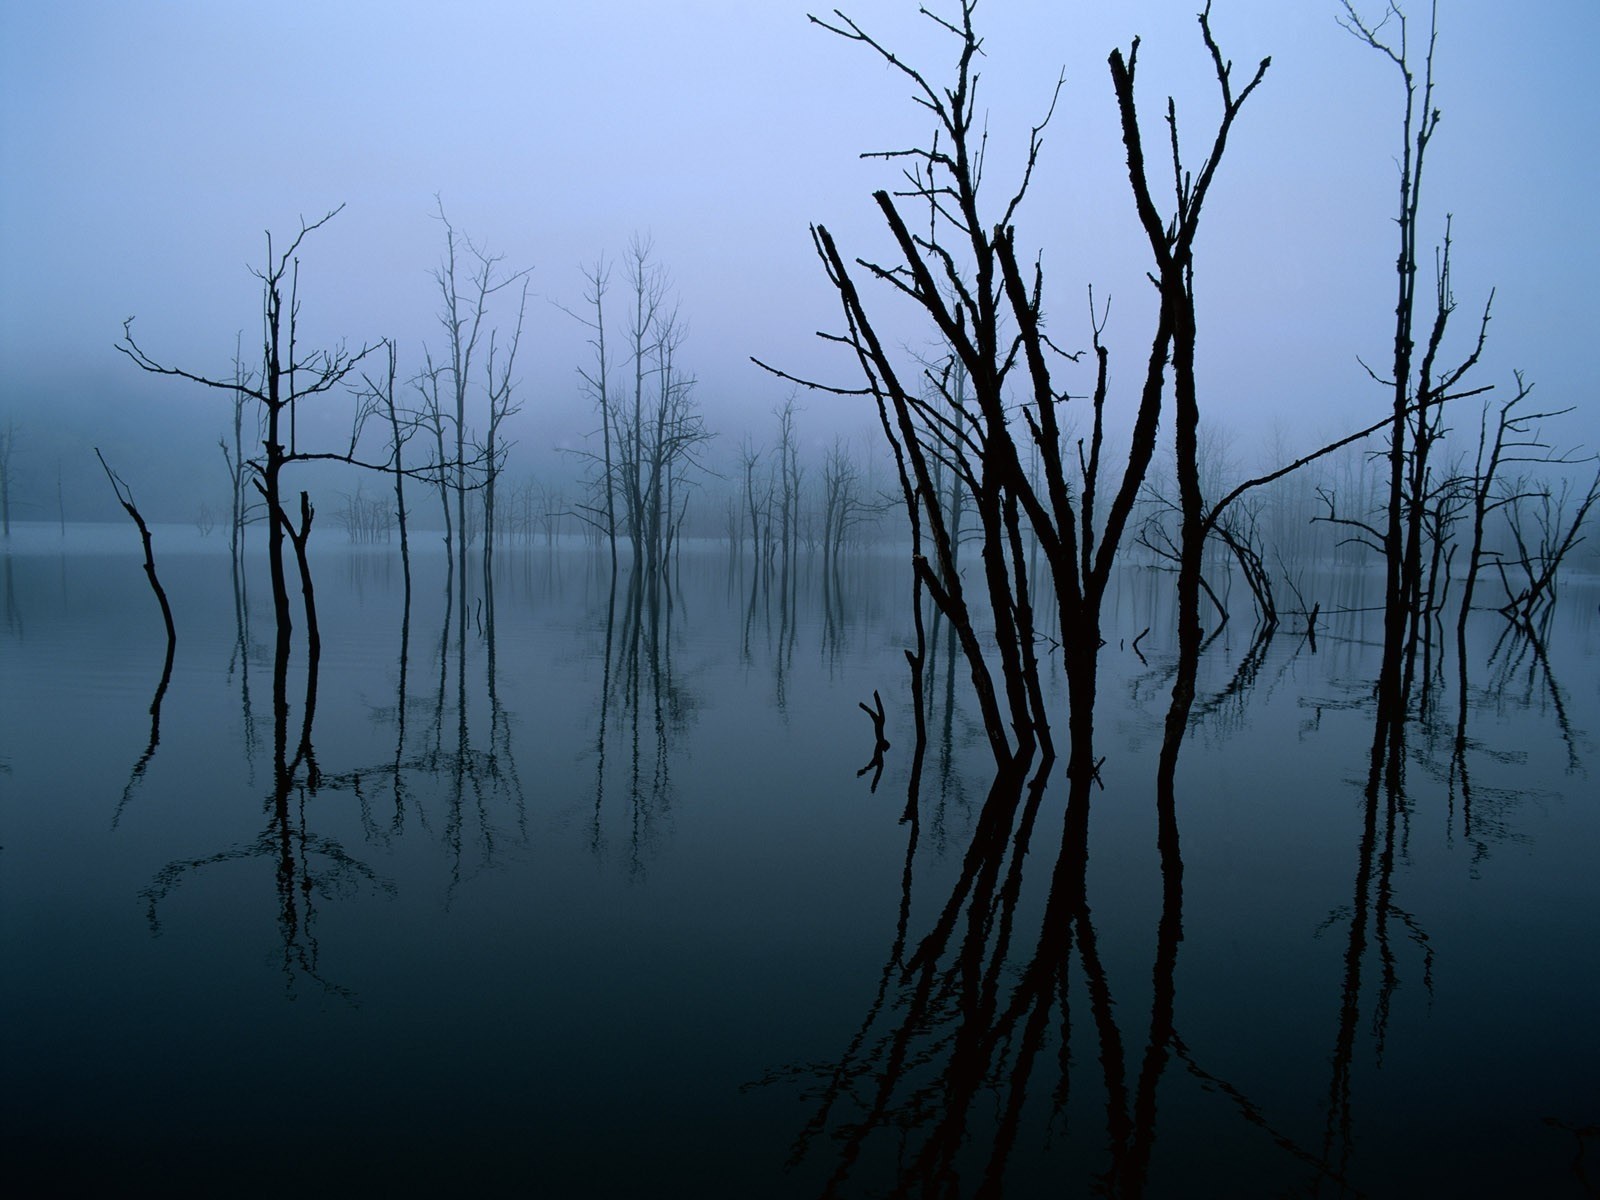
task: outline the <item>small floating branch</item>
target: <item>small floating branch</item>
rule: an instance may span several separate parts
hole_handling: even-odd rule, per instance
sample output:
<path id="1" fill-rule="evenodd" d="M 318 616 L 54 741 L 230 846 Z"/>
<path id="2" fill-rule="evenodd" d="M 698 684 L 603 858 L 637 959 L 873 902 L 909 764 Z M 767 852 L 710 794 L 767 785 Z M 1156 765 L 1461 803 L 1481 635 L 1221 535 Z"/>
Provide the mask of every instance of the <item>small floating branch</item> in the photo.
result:
<path id="1" fill-rule="evenodd" d="M 891 745 L 884 735 L 885 719 L 884 706 L 879 693 L 875 688 L 873 695 L 875 709 L 864 702 L 859 702 L 857 706 L 870 717 L 874 727 L 875 744 L 872 757 L 857 773 L 858 778 L 865 774 L 870 770 L 874 772 L 870 791 L 875 792 L 882 775 L 884 763 L 884 753 Z"/>

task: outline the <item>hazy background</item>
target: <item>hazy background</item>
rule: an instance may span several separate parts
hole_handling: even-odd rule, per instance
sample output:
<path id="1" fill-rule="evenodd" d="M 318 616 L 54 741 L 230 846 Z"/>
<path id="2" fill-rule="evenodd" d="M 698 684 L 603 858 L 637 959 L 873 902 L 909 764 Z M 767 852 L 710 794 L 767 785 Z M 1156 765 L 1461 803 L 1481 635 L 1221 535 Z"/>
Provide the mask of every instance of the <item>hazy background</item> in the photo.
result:
<path id="1" fill-rule="evenodd" d="M 622 256 L 634 233 L 651 235 L 690 329 L 682 357 L 724 453 L 748 430 L 762 441 L 788 388 L 748 363 L 752 354 L 802 373 L 854 383 L 853 363 L 812 336 L 836 325 L 837 306 L 810 246 L 808 223 L 827 223 L 846 251 L 889 257 L 869 192 L 896 180 L 896 167 L 857 155 L 924 142 L 928 126 L 905 81 L 868 53 L 806 23 L 807 6 L 787 0 L 593 0 L 589 3 L 58 3 L 0 6 L 0 421 L 14 423 L 14 519 L 55 519 L 58 470 L 69 520 L 115 511 L 90 447 L 104 446 L 155 518 L 185 519 L 202 498 L 223 504 L 225 396 L 143 375 L 112 349 L 126 316 L 157 359 L 226 376 L 238 332 L 256 338 L 265 229 L 282 239 L 342 202 L 346 211 L 302 247 L 303 342 L 397 340 L 403 377 L 420 366 L 422 344 L 441 345 L 433 270 L 443 249 L 435 193 L 459 229 L 534 274 L 510 477 L 570 475 L 592 419 L 578 391 L 585 332 L 556 305 L 582 306 L 582 268 L 602 253 L 616 262 L 611 306 L 621 316 Z M 1335 0 L 1215 0 L 1212 28 L 1243 78 L 1269 53 L 1274 64 L 1238 124 L 1202 230 L 1197 271 L 1203 404 L 1251 467 L 1275 436 L 1296 447 L 1377 418 L 1385 401 L 1355 361 L 1388 362 L 1401 85 L 1395 67 L 1339 29 Z M 1430 152 L 1424 235 L 1431 241 L 1454 212 L 1458 345 L 1466 345 L 1489 287 L 1498 287 L 1490 344 L 1477 380 L 1507 386 L 1516 367 L 1536 381 L 1545 407 L 1581 406 L 1558 430 L 1562 443 L 1597 443 L 1590 347 L 1596 328 L 1594 197 L 1600 193 L 1600 102 L 1590 81 L 1600 10 L 1592 0 L 1440 0 L 1436 99 L 1445 116 Z M 1086 343 L 1084 286 L 1113 299 L 1111 339 L 1126 396 L 1148 342 L 1146 256 L 1129 198 L 1105 55 L 1141 35 L 1138 79 L 1150 145 L 1160 144 L 1165 96 L 1175 94 L 1194 170 L 1218 110 L 1215 80 L 1195 23 L 1196 0 L 1096 4 L 987 0 L 977 12 L 987 42 L 979 100 L 993 134 L 988 179 L 995 213 L 1011 186 L 1028 127 L 1043 114 L 1059 71 L 1067 82 L 1019 228 L 1019 243 L 1044 250 L 1055 339 L 1068 348 Z M 844 8 L 936 81 L 947 79 L 952 46 L 907 0 L 866 0 Z M 862 402 L 806 394 L 802 430 L 811 453 L 840 433 L 868 441 L 876 420 Z M 1424 36 L 1427 3 L 1412 0 L 1413 38 Z M 918 350 L 924 330 L 887 324 Z"/>

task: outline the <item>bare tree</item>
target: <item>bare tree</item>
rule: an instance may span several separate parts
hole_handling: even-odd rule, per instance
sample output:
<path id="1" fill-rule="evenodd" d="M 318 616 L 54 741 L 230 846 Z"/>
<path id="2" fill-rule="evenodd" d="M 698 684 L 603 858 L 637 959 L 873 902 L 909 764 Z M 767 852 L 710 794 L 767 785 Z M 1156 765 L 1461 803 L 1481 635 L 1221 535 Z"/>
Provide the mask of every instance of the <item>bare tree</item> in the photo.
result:
<path id="1" fill-rule="evenodd" d="M 592 369 L 579 368 L 579 374 L 601 420 L 601 453 L 595 460 L 600 470 L 595 485 L 599 496 L 589 515 L 590 523 L 603 518 L 602 528 L 609 546 L 613 578 L 618 568 L 616 499 L 617 483 L 614 447 L 615 429 L 612 398 L 608 376 L 610 363 L 606 350 L 604 300 L 609 287 L 610 267 L 602 255 L 584 272 L 588 286 L 584 297 L 585 303 L 593 308 L 593 319 L 566 310 L 591 331 L 589 343 L 595 350 L 595 360 Z"/>
<path id="2" fill-rule="evenodd" d="M 452 472 L 451 461 L 446 448 L 446 427 L 449 419 L 445 412 L 440 381 L 445 369 L 435 363 L 430 352 L 424 347 L 424 368 L 413 382 L 419 394 L 421 405 L 418 416 L 419 428 L 431 437 L 435 457 L 426 477 L 439 499 L 447 559 L 453 564 L 454 524 L 450 505 Z"/>
<path id="3" fill-rule="evenodd" d="M 8 418 L 3 429 L 0 429 L 0 528 L 5 539 L 9 540 L 11 532 L 11 493 L 13 482 L 13 459 L 17 436 L 17 429 L 13 419 Z"/>
<path id="4" fill-rule="evenodd" d="M 739 463 L 743 479 L 744 505 L 749 517 L 751 534 L 753 562 L 758 569 L 763 561 L 762 553 L 763 543 L 761 532 L 763 517 L 770 502 L 771 492 L 770 485 L 766 493 L 759 493 L 756 481 L 756 472 L 763 454 L 746 436 L 741 444 L 739 452 Z"/>
<path id="5" fill-rule="evenodd" d="M 469 530 L 467 507 L 467 492 L 488 486 L 501 465 L 487 446 L 477 447 L 469 458 L 468 400 L 475 360 L 481 346 L 494 347 L 495 332 L 486 326 L 492 296 L 509 287 L 522 283 L 522 301 L 515 330 L 497 370 L 491 348 L 486 389 L 489 394 L 490 425 L 489 444 L 494 442 L 501 419 L 513 413 L 510 376 L 526 310 L 526 279 L 531 269 L 506 272 L 503 255 L 490 253 L 454 228 L 439 199 L 436 214 L 445 232 L 445 256 L 433 273 L 441 304 L 438 319 L 445 335 L 445 351 L 436 367 L 431 355 L 425 353 L 426 368 L 422 377 L 427 422 L 435 432 L 440 450 L 440 486 L 454 498 L 455 563 L 464 581 Z M 453 455 L 446 460 L 446 421 L 453 439 Z"/>
<path id="6" fill-rule="evenodd" d="M 779 498 L 780 525 L 779 530 L 783 577 L 788 578 L 797 547 L 801 479 L 804 471 L 800 464 L 794 424 L 797 407 L 795 397 L 791 394 L 775 411 L 778 421 L 778 438 L 776 446 L 774 467 Z"/>
<path id="7" fill-rule="evenodd" d="M 608 506 L 621 498 L 637 579 L 653 575 L 665 565 L 683 521 L 687 505 L 689 476 L 699 467 L 698 451 L 710 438 L 694 397 L 695 380 L 681 365 L 681 351 L 687 330 L 675 308 L 669 305 L 666 273 L 654 259 L 650 240 L 636 237 L 631 243 L 625 263 L 632 300 L 627 343 L 632 366 L 632 395 L 608 394 L 612 409 L 602 428 L 612 445 L 605 477 Z M 608 528 L 618 525 L 613 509 L 608 513 Z"/>
<path id="8" fill-rule="evenodd" d="M 223 455 L 230 483 L 230 548 L 234 573 L 240 573 L 243 561 L 243 540 L 250 502 L 250 486 L 243 437 L 244 415 L 250 396 L 247 387 L 254 377 L 246 367 L 242 351 L 242 333 L 236 337 L 231 422 L 231 445 L 226 437 L 219 439 L 219 446 Z"/>
<path id="9" fill-rule="evenodd" d="M 1488 405 L 1482 411 L 1474 470 L 1461 481 L 1467 494 L 1462 505 L 1471 511 L 1471 536 L 1457 622 L 1458 646 L 1464 654 L 1465 628 L 1475 600 L 1477 579 L 1486 560 L 1495 562 L 1506 585 L 1508 602 L 1500 611 L 1526 620 L 1546 595 L 1553 592 L 1556 571 L 1567 552 L 1581 540 L 1578 533 L 1596 497 L 1593 485 L 1579 502 L 1570 525 L 1563 515 L 1571 481 L 1563 485 L 1563 496 L 1554 499 L 1549 483 L 1536 482 L 1523 475 L 1507 480 L 1503 472 L 1511 464 L 1565 467 L 1593 459 L 1579 457 L 1575 451 L 1556 452 L 1543 436 L 1541 422 L 1570 413 L 1570 408 L 1548 411 L 1527 411 L 1523 406 L 1534 389 L 1521 372 L 1515 372 L 1516 394 L 1500 406 L 1491 435 Z M 1504 560 L 1487 548 L 1487 524 L 1490 514 L 1502 514 L 1517 550 L 1517 562 L 1528 583 L 1518 592 L 1507 583 Z M 1538 554 L 1530 553 L 1525 527 L 1524 507 L 1537 506 L 1533 520 L 1539 525 Z"/>
<path id="10" fill-rule="evenodd" d="M 491 331 L 487 355 L 485 388 L 488 407 L 485 441 L 482 450 L 484 468 L 483 491 L 484 523 L 484 565 L 487 584 L 495 536 L 496 484 L 509 450 L 502 428 L 506 420 L 521 411 L 521 403 L 515 398 L 516 380 L 513 373 L 526 315 L 527 283 L 524 275 L 516 322 L 511 335 L 502 346 L 498 341 L 498 331 Z"/>
<path id="11" fill-rule="evenodd" d="M 1375 762 L 1387 749 L 1392 772 L 1399 770 L 1400 734 L 1406 715 L 1418 641 L 1424 637 L 1423 562 L 1431 450 L 1443 435 L 1443 408 L 1446 402 L 1488 389 L 1455 390 L 1476 363 L 1484 346 L 1493 294 L 1486 301 L 1473 348 L 1453 367 L 1444 367 L 1438 359 L 1455 302 L 1450 283 L 1450 225 L 1448 219 L 1438 259 L 1434 315 L 1420 358 L 1417 354 L 1419 213 L 1427 152 L 1442 115 L 1434 105 L 1434 55 L 1437 39 L 1437 3 L 1431 5 L 1420 81 L 1414 72 L 1407 16 L 1391 1 L 1378 21 L 1362 18 L 1350 0 L 1342 0 L 1346 30 L 1391 61 L 1402 77 L 1404 93 L 1397 215 L 1396 299 L 1392 364 L 1387 378 L 1368 368 L 1370 376 L 1391 391 L 1387 497 L 1380 545 L 1385 561 L 1384 640 L 1377 690 L 1378 719 L 1373 752 Z"/>
<path id="12" fill-rule="evenodd" d="M 176 638 L 174 621 L 170 604 L 165 590 L 158 577 L 154 560 L 151 532 L 135 504 L 131 488 L 110 467 L 97 446 L 95 454 L 115 492 L 118 501 L 134 522 L 140 535 L 144 556 L 143 568 L 161 609 L 167 638 L 167 654 L 164 680 L 170 673 Z"/>
<path id="13" fill-rule="evenodd" d="M 1038 668 L 1027 537 L 1036 537 L 1055 585 L 1070 706 L 1069 781 L 1080 800 L 1095 776 L 1092 736 L 1102 604 L 1131 511 L 1154 452 L 1169 357 L 1183 395 L 1179 403 L 1180 456 L 1197 423 L 1193 376 L 1192 249 L 1201 211 L 1232 121 L 1266 66 L 1236 95 L 1203 15 L 1202 30 L 1216 66 L 1226 110 L 1209 158 L 1193 181 L 1178 173 L 1177 210 L 1169 225 L 1156 217 L 1149 199 L 1132 96 L 1137 49 L 1110 58 L 1136 200 L 1156 257 L 1160 306 L 1139 393 L 1129 454 L 1119 471 L 1103 460 L 1109 355 L 1101 339 L 1107 313 L 1090 306 L 1094 380 L 1086 422 L 1091 431 L 1071 452 L 1060 410 L 1069 399 L 1053 376 L 1070 360 L 1045 332 L 1042 265 L 1023 267 L 1014 230 L 1056 101 L 1031 131 L 1017 184 L 994 216 L 979 199 L 985 132 L 977 122 L 975 63 L 982 45 L 973 25 L 973 0 L 963 0 L 958 18 L 947 21 L 924 10 L 958 45 L 953 86 L 937 87 L 847 17 L 813 22 L 868 49 L 905 77 L 936 125 L 929 143 L 880 155 L 905 164 L 905 187 L 874 196 L 899 252 L 894 263 L 848 262 L 825 227 L 814 227 L 815 246 L 841 302 L 846 331 L 831 337 L 849 348 L 864 374 L 865 387 L 832 391 L 872 396 L 894 455 L 912 531 L 914 575 L 960 638 L 994 756 L 1003 767 L 1039 747 L 1054 755 Z M 920 385 L 907 378 L 879 334 L 854 277 L 854 267 L 918 305 L 951 352 L 941 368 L 922 367 Z M 976 524 L 999 677 L 991 669 L 956 560 L 950 512 L 935 465 L 960 480 Z M 901 207 L 906 200 L 925 208 L 925 225 L 916 232 Z M 918 651 L 909 653 L 917 687 L 923 650 L 920 630 Z M 1199 520 L 1199 501 L 1186 490 L 1185 503 Z"/>
<path id="14" fill-rule="evenodd" d="M 649 488 L 646 476 L 646 450 L 647 418 L 645 406 L 646 384 L 657 349 L 658 329 L 666 288 L 663 272 L 653 260 L 653 245 L 649 239 L 636 236 L 631 240 L 625 265 L 633 301 L 628 334 L 633 374 L 631 409 L 623 410 L 619 433 L 619 448 L 622 471 L 622 488 L 628 512 L 630 538 L 636 570 L 644 560 L 646 498 Z"/>
<path id="15" fill-rule="evenodd" d="M 1202 491 L 1200 452 L 1200 412 L 1195 367 L 1197 324 L 1193 284 L 1195 239 L 1202 208 L 1224 153 L 1231 128 L 1246 100 L 1265 77 L 1271 58 L 1263 58 L 1244 87 L 1234 93 L 1231 63 L 1224 58 L 1210 28 L 1210 2 L 1197 18 L 1221 94 L 1222 115 L 1197 175 L 1185 168 L 1181 151 L 1176 106 L 1171 96 L 1166 103 L 1174 208 L 1170 217 L 1162 217 L 1147 172 L 1134 92 L 1138 40 L 1125 58 L 1113 50 L 1110 62 L 1135 206 L 1153 256 L 1166 344 L 1170 347 L 1176 477 L 1180 526 L 1177 581 L 1178 659 L 1158 769 L 1158 838 L 1169 877 L 1180 872 L 1173 787 L 1177 756 L 1192 707 L 1202 636 L 1200 600 L 1205 543 L 1217 528 L 1222 506 L 1208 509 Z M 1225 538 L 1238 556 L 1270 622 L 1275 620 L 1269 592 L 1262 599 L 1260 557 L 1231 527 L 1224 527 Z"/>
<path id="16" fill-rule="evenodd" d="M 1508 600 L 1500 611 L 1526 625 L 1541 606 L 1553 600 L 1558 569 L 1570 551 L 1583 541 L 1581 532 L 1591 511 L 1600 500 L 1600 471 L 1581 494 L 1574 498 L 1570 481 L 1563 481 L 1559 488 L 1525 489 L 1532 494 L 1533 504 L 1511 504 L 1505 509 L 1516 550 L 1515 564 L 1524 577 L 1521 585 L 1512 586 L 1503 562 L 1498 564 Z"/>
<path id="17" fill-rule="evenodd" d="M 397 350 L 393 340 L 386 340 L 386 370 L 377 380 L 364 375 L 365 393 L 370 403 L 380 408 L 390 431 L 390 455 L 388 467 L 394 477 L 395 517 L 399 533 L 403 573 L 405 605 L 409 612 L 411 580 L 407 509 L 404 488 L 406 469 L 404 465 L 404 447 L 419 428 L 419 418 L 402 412 L 396 400 L 397 372 Z"/>
<path id="18" fill-rule="evenodd" d="M 132 317 L 125 321 L 123 339 L 114 347 L 146 372 L 183 379 L 256 402 L 261 414 L 263 455 L 250 461 L 251 480 L 266 502 L 268 525 L 268 558 L 280 660 L 286 663 L 292 622 L 283 557 L 285 533 L 293 531 L 303 567 L 303 539 L 309 535 L 311 508 L 303 493 L 301 525 L 292 525 L 282 503 L 282 470 L 294 461 L 331 460 L 373 467 L 378 465 L 358 462 L 355 451 L 361 430 L 359 419 L 344 450 L 310 451 L 297 446 L 296 419 L 300 405 L 339 389 L 374 346 L 351 351 L 341 344 L 332 349 L 307 352 L 299 346 L 298 252 L 306 237 L 332 220 L 342 209 L 342 205 L 309 224 L 303 222 L 285 250 L 276 254 L 269 230 L 264 266 L 251 272 L 262 282 L 262 366 L 250 377 L 214 378 L 163 364 L 148 355 L 132 336 Z M 309 577 L 301 580 L 309 600 Z"/>

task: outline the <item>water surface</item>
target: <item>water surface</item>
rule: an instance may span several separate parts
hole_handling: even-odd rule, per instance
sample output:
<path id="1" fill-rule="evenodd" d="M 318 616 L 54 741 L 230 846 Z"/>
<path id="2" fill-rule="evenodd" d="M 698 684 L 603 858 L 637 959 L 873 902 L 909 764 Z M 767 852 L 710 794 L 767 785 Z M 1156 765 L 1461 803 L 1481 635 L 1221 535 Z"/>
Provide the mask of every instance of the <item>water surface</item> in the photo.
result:
<path id="1" fill-rule="evenodd" d="M 447 1188 L 555 1195 L 972 1195 L 989 1179 L 1007 1195 L 1594 1194 L 1600 1151 L 1595 766 L 1600 647 L 1594 582 L 1571 579 L 1541 642 L 1509 636 L 1495 613 L 1474 615 L 1462 741 L 1454 646 L 1437 661 L 1436 705 L 1412 726 L 1404 788 L 1371 793 L 1366 773 L 1376 621 L 1326 615 L 1315 646 L 1287 627 L 1263 645 L 1236 619 L 1206 649 L 1196 718 L 1180 759 L 1181 895 L 1165 888 L 1155 847 L 1154 766 L 1170 682 L 1173 625 L 1166 578 L 1130 570 L 1112 605 L 1097 726 L 1104 762 L 1087 844 L 1086 907 L 1060 915 L 1064 780 L 1043 778 L 1022 855 L 1013 825 L 984 852 L 984 804 L 997 793 L 959 665 L 935 628 L 917 801 L 908 820 L 914 721 L 903 650 L 915 640 L 904 563 L 893 553 L 854 555 L 834 576 L 805 556 L 785 582 L 714 546 L 690 547 L 668 585 L 637 601 L 581 546 L 501 551 L 492 606 L 475 578 L 463 606 L 436 547 L 420 551 L 408 617 L 394 548 L 323 547 L 315 558 L 324 645 L 308 732 L 305 647 L 296 639 L 281 749 L 276 743 L 266 575 L 253 560 L 241 610 L 222 546 L 180 528 L 156 531 L 180 642 L 152 728 L 165 644 L 130 529 L 23 529 L 5 557 L 0 679 L 0 1015 L 6 1172 L 39 1189 L 422 1193 Z M 872 725 L 857 705 L 881 694 L 891 746 L 872 790 Z M 1325 615 L 1349 580 L 1320 582 Z"/>

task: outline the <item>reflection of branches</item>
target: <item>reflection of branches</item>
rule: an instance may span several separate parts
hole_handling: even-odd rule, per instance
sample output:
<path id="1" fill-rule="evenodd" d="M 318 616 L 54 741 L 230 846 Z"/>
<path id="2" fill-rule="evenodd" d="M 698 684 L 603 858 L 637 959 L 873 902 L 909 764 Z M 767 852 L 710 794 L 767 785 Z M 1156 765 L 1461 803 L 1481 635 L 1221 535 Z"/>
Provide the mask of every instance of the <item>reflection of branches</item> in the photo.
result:
<path id="1" fill-rule="evenodd" d="M 1508 630 L 1512 649 L 1517 653 L 1509 653 L 1503 658 L 1504 668 L 1496 687 L 1510 691 L 1514 666 L 1524 658 L 1528 659 L 1528 682 L 1530 693 L 1536 676 L 1541 676 L 1555 716 L 1557 727 L 1567 752 L 1567 770 L 1574 773 L 1581 770 L 1581 761 L 1563 692 L 1557 681 L 1539 629 L 1532 621 L 1524 619 L 1511 621 Z M 1504 638 L 1496 647 L 1496 655 L 1504 643 Z"/>
<path id="2" fill-rule="evenodd" d="M 205 857 L 175 861 L 162 868 L 143 892 L 152 933 L 160 934 L 159 905 L 189 876 L 212 865 L 263 858 L 273 862 L 279 929 L 283 944 L 283 967 L 287 986 L 292 988 L 297 975 L 311 979 L 327 990 L 348 997 L 349 993 L 326 979 L 320 971 L 313 895 L 329 899 L 349 893 L 366 881 L 393 895 L 393 885 L 379 879 L 373 870 L 349 855 L 338 841 L 310 833 L 305 810 L 306 796 L 314 796 L 323 780 L 316 762 L 311 736 L 316 706 L 317 655 L 309 656 L 303 719 L 300 737 L 292 756 L 288 752 L 285 660 L 277 658 L 274 673 L 274 788 L 267 802 L 270 816 L 267 828 L 252 841 Z M 314 869 L 313 860 L 320 860 L 326 865 Z"/>
<path id="3" fill-rule="evenodd" d="M 395 895 L 395 885 L 380 878 L 370 867 L 349 855 L 337 841 L 308 833 L 302 808 L 298 820 L 291 820 L 286 804 L 276 811 L 270 824 L 251 842 L 200 858 L 175 861 L 160 869 L 140 895 L 147 901 L 147 919 L 154 935 L 162 931 L 158 908 L 186 879 L 210 866 L 265 858 L 274 864 L 284 971 L 291 985 L 296 972 L 313 980 L 328 991 L 350 998 L 350 992 L 324 978 L 320 972 L 318 946 L 314 932 L 315 912 L 312 895 L 328 900 L 348 895 L 365 883 Z M 327 867 L 314 871 L 313 858 L 323 859 Z"/>
<path id="4" fill-rule="evenodd" d="M 1328 1170 L 1315 1153 L 1303 1147 L 1273 1125 L 1258 1105 L 1231 1083 L 1209 1072 L 1196 1061 L 1190 1049 L 1175 1032 L 1172 1039 L 1173 1052 L 1191 1074 L 1205 1086 L 1227 1097 L 1244 1120 L 1264 1131 L 1276 1146 L 1317 1171 L 1317 1180 L 1327 1179 L 1345 1189 L 1350 1186 L 1342 1176 Z"/>
<path id="5" fill-rule="evenodd" d="M 909 938 L 910 887 L 921 827 L 913 818 L 895 935 L 868 1013 L 839 1061 L 771 1073 L 763 1082 L 812 1077 L 812 1115 L 795 1143 L 790 1166 L 799 1164 L 829 1136 L 837 1151 L 826 1195 L 857 1194 L 878 1142 L 892 1142 L 899 1175 L 892 1194 L 999 1196 L 1035 1092 L 1050 1098 L 1052 1127 L 1065 1110 L 1071 1068 L 1071 998 L 1084 995 L 1098 1045 L 1109 1160 L 1092 1184 L 1099 1193 L 1132 1196 L 1143 1193 L 1154 1148 L 1159 1084 L 1172 1053 L 1186 1054 L 1174 1030 L 1175 967 L 1181 932 L 1181 866 L 1173 856 L 1163 858 L 1163 904 L 1154 967 L 1154 993 L 1144 1054 L 1130 1061 L 1086 889 L 1089 780 L 1074 788 L 1035 937 L 1021 941 L 1025 869 L 1049 773 L 1048 763 L 1029 780 L 1025 759 L 994 779 L 948 899 L 919 941 Z M 1039 1088 L 1047 1064 L 1059 1066 L 1059 1082 Z"/>
<path id="6" fill-rule="evenodd" d="M 1344 973 L 1320 1166 L 1329 1178 L 1342 1179 L 1348 1170 L 1354 1149 L 1352 1083 L 1357 1034 L 1365 985 L 1363 974 L 1370 940 L 1377 947 L 1378 965 L 1370 1028 L 1379 1065 L 1384 1055 L 1392 995 L 1399 984 L 1398 963 L 1390 940 L 1392 923 L 1397 921 L 1421 950 L 1423 985 L 1432 994 L 1433 948 L 1418 919 L 1395 903 L 1395 874 L 1398 824 L 1407 809 L 1403 775 L 1384 767 L 1384 756 L 1374 752 L 1364 793 L 1362 830 L 1359 839 L 1352 903 L 1348 911 L 1349 930 L 1344 959 Z"/>
<path id="7" fill-rule="evenodd" d="M 143 568 L 161 609 L 167 638 L 163 671 L 149 710 L 151 717 L 151 733 L 146 749 L 134 766 L 112 819 L 112 827 L 116 828 L 124 808 L 137 784 L 142 778 L 159 743 L 160 708 L 171 677 L 176 641 L 174 622 L 168 598 L 157 574 L 153 554 L 151 532 L 135 504 L 131 488 L 112 470 L 97 447 L 95 452 L 120 504 L 134 522 L 141 538 L 144 557 Z"/>
<path id="8" fill-rule="evenodd" d="M 894 938 L 866 1016 L 837 1064 L 823 1070 L 825 1082 L 813 1095 L 818 1101 L 816 1110 L 793 1145 L 788 1165 L 791 1169 L 801 1162 L 811 1142 L 825 1132 L 835 1107 L 853 1092 L 854 1085 L 870 1077 L 873 1064 L 870 1048 L 865 1059 L 862 1054 L 869 1035 L 877 1024 L 897 974 L 904 965 L 911 907 L 913 871 L 920 835 L 920 822 L 913 807 L 908 820 L 909 832 L 901 882 L 901 899 Z M 765 1085 L 775 1082 L 785 1073 L 774 1073 L 759 1081 Z"/>
<path id="9" fill-rule="evenodd" d="M 1190 717 L 1204 719 L 1228 707 L 1238 707 L 1242 718 L 1242 709 L 1245 698 L 1253 693 L 1276 628 L 1276 621 L 1270 624 L 1261 624 L 1256 627 L 1250 646 L 1240 661 L 1228 683 L 1214 695 L 1196 702 Z"/>
<path id="10" fill-rule="evenodd" d="M 615 592 L 608 599 L 605 635 L 605 663 L 601 683 L 594 808 L 590 834 L 590 849 L 598 854 L 604 846 L 603 812 L 607 778 L 607 741 L 613 723 L 628 738 L 627 782 L 630 868 L 636 875 L 643 871 L 645 847 L 651 839 L 656 821 L 670 812 L 673 793 L 671 773 L 675 740 L 691 722 L 699 709 L 695 693 L 678 678 L 673 655 L 673 617 L 676 600 L 670 574 L 653 571 L 646 579 L 634 574 L 622 603 L 619 625 Z"/>

